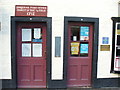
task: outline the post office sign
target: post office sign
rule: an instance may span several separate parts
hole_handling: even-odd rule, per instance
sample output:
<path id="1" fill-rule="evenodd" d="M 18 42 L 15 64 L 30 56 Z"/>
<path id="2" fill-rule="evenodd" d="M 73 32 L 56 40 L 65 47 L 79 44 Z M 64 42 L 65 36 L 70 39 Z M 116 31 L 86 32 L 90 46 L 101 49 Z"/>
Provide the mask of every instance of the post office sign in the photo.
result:
<path id="1" fill-rule="evenodd" d="M 47 17 L 47 6 L 39 6 L 25 5 L 16 5 L 15 8 L 15 16 L 40 16 Z"/>

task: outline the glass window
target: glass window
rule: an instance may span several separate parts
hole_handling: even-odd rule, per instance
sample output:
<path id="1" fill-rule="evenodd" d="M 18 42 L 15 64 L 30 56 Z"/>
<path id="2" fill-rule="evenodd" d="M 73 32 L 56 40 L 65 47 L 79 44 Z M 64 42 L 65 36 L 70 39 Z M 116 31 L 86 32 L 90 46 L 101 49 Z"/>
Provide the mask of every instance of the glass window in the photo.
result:
<path id="1" fill-rule="evenodd" d="M 71 43 L 70 48 L 70 52 L 71 56 L 78 56 L 83 57 L 88 56 L 89 42 L 89 27 L 87 26 L 71 26 L 71 41 L 70 45 Z"/>
<path id="2" fill-rule="evenodd" d="M 80 28 L 79 26 L 72 26 L 71 29 L 71 40 L 74 41 L 78 41 L 79 40 L 79 36 Z"/>
<path id="3" fill-rule="evenodd" d="M 42 29 L 40 28 L 35 28 L 27 29 L 23 28 L 22 31 L 22 57 L 42 57 Z M 31 40 L 32 38 L 32 42 Z"/>

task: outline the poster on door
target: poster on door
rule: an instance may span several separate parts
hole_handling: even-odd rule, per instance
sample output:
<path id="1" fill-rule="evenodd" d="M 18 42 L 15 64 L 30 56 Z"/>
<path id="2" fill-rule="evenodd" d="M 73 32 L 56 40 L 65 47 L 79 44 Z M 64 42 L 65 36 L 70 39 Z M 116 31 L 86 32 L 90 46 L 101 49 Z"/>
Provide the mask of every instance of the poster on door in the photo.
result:
<path id="1" fill-rule="evenodd" d="M 34 32 L 33 36 L 33 40 L 31 41 L 36 42 L 42 42 L 42 35 L 41 28 L 34 28 L 34 30 L 33 34 Z"/>
<path id="2" fill-rule="evenodd" d="M 80 53 L 83 54 L 81 53 L 86 53 L 87 55 L 88 51 L 88 44 L 80 44 Z"/>
<path id="3" fill-rule="evenodd" d="M 81 26 L 80 29 L 80 40 L 85 40 L 83 41 L 89 40 L 89 27 L 85 26 Z"/>
<path id="4" fill-rule="evenodd" d="M 71 55 L 78 55 L 79 53 L 79 43 L 77 42 L 72 42 L 71 45 Z"/>
<path id="5" fill-rule="evenodd" d="M 34 28 L 34 38 L 36 39 L 40 39 L 41 37 L 41 28 Z"/>

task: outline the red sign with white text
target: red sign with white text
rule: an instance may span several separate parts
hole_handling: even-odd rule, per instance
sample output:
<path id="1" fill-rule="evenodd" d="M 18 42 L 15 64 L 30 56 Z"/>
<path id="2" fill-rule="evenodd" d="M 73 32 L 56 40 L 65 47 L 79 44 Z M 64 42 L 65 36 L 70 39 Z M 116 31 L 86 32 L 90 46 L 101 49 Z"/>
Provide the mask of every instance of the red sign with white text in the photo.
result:
<path id="1" fill-rule="evenodd" d="M 15 10 L 15 16 L 40 16 L 47 17 L 47 6 L 34 6 L 30 5 L 32 6 L 26 5 L 16 5 Z"/>

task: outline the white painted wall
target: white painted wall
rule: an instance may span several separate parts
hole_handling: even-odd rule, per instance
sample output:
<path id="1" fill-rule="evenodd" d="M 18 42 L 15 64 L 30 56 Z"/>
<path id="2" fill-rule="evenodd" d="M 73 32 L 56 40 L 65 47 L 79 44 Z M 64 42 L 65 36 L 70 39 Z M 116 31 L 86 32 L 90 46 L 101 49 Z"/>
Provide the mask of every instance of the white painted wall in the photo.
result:
<path id="1" fill-rule="evenodd" d="M 2 69 L 2 76 L 0 76 L 0 78 L 7 79 L 13 78 L 11 76 L 11 51 L 10 44 L 11 46 L 10 39 L 10 16 L 14 16 L 15 14 L 15 5 L 41 5 L 48 6 L 48 17 L 52 17 L 52 77 L 50 78 L 55 79 L 62 79 L 63 77 L 63 40 L 64 22 L 64 16 L 68 16 L 87 17 L 92 17 L 99 18 L 99 47 L 102 43 L 102 37 L 109 37 L 109 45 L 111 46 L 111 50 L 109 51 L 100 51 L 100 48 L 98 51 L 98 66 L 97 71 L 98 69 L 97 76 L 99 78 L 119 77 L 118 76 L 117 74 L 110 74 L 111 63 L 111 59 L 112 41 L 112 22 L 111 17 L 117 17 L 118 15 L 118 0 L 16 0 L 1 0 L 0 3 L 0 21 L 2 24 L 2 31 L 0 31 L 0 61 Z M 61 57 L 58 58 L 54 57 L 55 53 L 54 51 L 55 45 L 55 36 L 61 36 L 62 41 L 61 44 Z M 2 10 L 2 14 L 1 12 Z"/>

